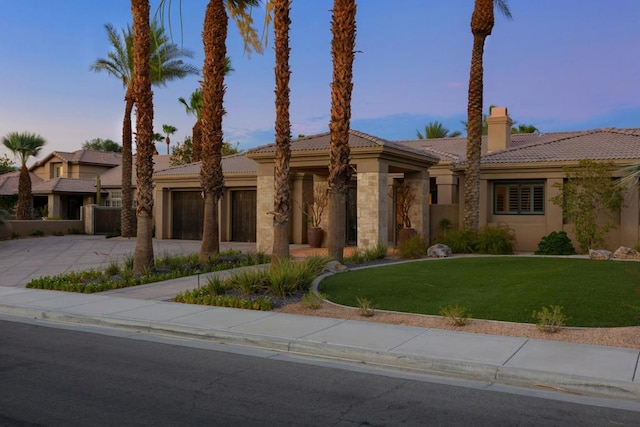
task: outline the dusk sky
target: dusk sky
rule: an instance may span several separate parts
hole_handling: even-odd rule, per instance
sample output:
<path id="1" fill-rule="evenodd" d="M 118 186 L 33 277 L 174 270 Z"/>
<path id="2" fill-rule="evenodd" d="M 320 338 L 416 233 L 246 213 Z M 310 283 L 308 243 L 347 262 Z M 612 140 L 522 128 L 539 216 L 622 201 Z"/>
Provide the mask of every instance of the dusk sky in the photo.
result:
<path id="1" fill-rule="evenodd" d="M 485 110 L 489 104 L 507 106 L 512 119 L 537 126 L 542 132 L 581 130 L 605 127 L 640 127 L 640 29 L 640 0 L 534 0 L 510 0 L 513 21 L 497 14 L 495 27 L 485 46 Z M 130 0 L 63 0 L 1 0 L 3 13 L 0 17 L 0 136 L 16 130 L 40 133 L 48 142 L 42 152 L 77 150 L 87 140 L 106 137 L 120 143 L 122 118 L 124 111 L 124 90 L 120 82 L 107 74 L 90 72 L 90 65 L 110 51 L 103 24 L 110 23 L 119 29 L 131 23 Z M 359 0 L 351 128 L 391 140 L 412 139 L 429 121 L 440 120 L 448 129 L 464 131 L 461 120 L 466 120 L 467 91 L 472 41 L 470 24 L 474 0 Z M 291 18 L 291 110 L 292 136 L 328 131 L 332 69 L 330 50 L 331 0 L 293 0 Z M 235 71 L 226 79 L 224 138 L 245 149 L 274 141 L 274 81 L 273 28 L 264 55 L 245 55 L 236 26 L 230 21 L 227 47 Z M 177 98 L 188 97 L 198 86 L 198 75 L 154 89 L 155 132 L 161 132 L 162 124 L 172 124 L 179 129 L 172 139 L 175 143 L 190 134 L 195 119 L 187 114 Z M 171 26 L 174 42 L 196 53 L 190 62 L 200 68 L 203 60 L 201 36 L 206 0 L 172 0 Z M 264 10 L 255 10 L 254 18 L 261 32 Z M 164 144 L 157 145 L 161 154 L 167 152 Z M 151 0 L 153 12 L 159 0 Z"/>

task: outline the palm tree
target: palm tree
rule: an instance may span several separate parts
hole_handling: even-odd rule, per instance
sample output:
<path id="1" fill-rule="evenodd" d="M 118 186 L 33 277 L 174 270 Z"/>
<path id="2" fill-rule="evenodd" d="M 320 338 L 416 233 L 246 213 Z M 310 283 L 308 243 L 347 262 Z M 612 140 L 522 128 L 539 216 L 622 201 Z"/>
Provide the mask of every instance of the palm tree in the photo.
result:
<path id="1" fill-rule="evenodd" d="M 465 176 L 464 201 L 464 212 L 463 225 L 468 228 L 477 229 L 479 220 L 480 184 L 480 164 L 483 121 L 483 56 L 485 39 L 491 34 L 494 24 L 494 4 L 506 17 L 512 18 L 506 0 L 476 0 L 471 20 L 471 28 L 473 36 L 473 44 L 468 92 L 467 147 L 467 154 Z"/>
<path id="2" fill-rule="evenodd" d="M 18 190 L 18 202 L 16 210 L 16 216 L 18 220 L 27 220 L 32 219 L 32 207 L 33 203 L 31 179 L 26 164 L 30 156 L 38 156 L 41 149 L 46 143 L 45 139 L 38 134 L 25 132 L 21 133 L 13 132 L 6 135 L 3 139 L 3 145 L 19 158 L 21 165 Z"/>
<path id="3" fill-rule="evenodd" d="M 355 0 L 334 0 L 332 23 L 332 33 L 333 81 L 331 89 L 330 153 L 328 188 L 329 225 L 327 234 L 328 250 L 328 256 L 337 261 L 342 261 L 345 243 L 346 227 L 346 201 L 348 186 L 352 172 L 350 161 L 349 133 L 351 112 L 351 101 L 354 53 L 356 33 L 356 5 Z"/>
<path id="4" fill-rule="evenodd" d="M 101 58 L 92 64 L 90 70 L 97 72 L 104 72 L 120 80 L 125 90 L 125 111 L 123 120 L 122 135 L 122 201 L 121 234 L 125 237 L 132 237 L 134 228 L 134 216 L 131 209 L 133 197 L 133 189 L 131 184 L 132 166 L 132 129 L 131 114 L 135 103 L 133 82 L 134 70 L 133 34 L 130 26 L 118 33 L 112 25 L 106 23 L 105 28 L 113 50 L 107 54 L 107 58 Z M 182 78 L 188 75 L 198 73 L 198 68 L 184 63 L 181 58 L 190 58 L 194 56 L 190 50 L 180 48 L 169 40 L 161 26 L 154 22 L 150 27 L 151 36 L 150 75 L 152 85 L 163 86 L 169 81 Z"/>
<path id="5" fill-rule="evenodd" d="M 528 124 L 518 124 L 518 126 L 516 127 L 512 127 L 512 134 L 537 133 L 539 132 L 539 130 L 536 126 Z"/>
<path id="6" fill-rule="evenodd" d="M 274 17 L 275 47 L 275 94 L 276 120 L 275 118 L 276 152 L 274 183 L 274 202 L 273 217 L 274 237 L 272 253 L 272 257 L 276 264 L 281 259 L 289 257 L 289 234 L 290 188 L 289 184 L 290 178 L 290 152 L 291 130 L 289 109 L 290 105 L 289 92 L 290 69 L 289 64 L 289 37 L 291 0 L 272 0 Z"/>
<path id="7" fill-rule="evenodd" d="M 202 88 L 203 100 L 201 112 L 202 120 L 203 138 L 200 175 L 204 196 L 204 210 L 203 233 L 200 258 L 206 260 L 210 254 L 219 252 L 218 203 L 223 194 L 223 177 L 221 163 L 221 151 L 223 144 L 222 119 L 224 112 L 223 103 L 225 90 L 224 79 L 226 72 L 226 42 L 228 22 L 227 12 L 225 6 L 229 7 L 229 12 L 238 25 L 244 40 L 246 51 L 251 45 L 257 52 L 261 52 L 261 46 L 252 25 L 251 8 L 260 4 L 259 0 L 210 0 L 207 5 L 203 30 L 204 58 Z"/>
<path id="8" fill-rule="evenodd" d="M 461 131 L 455 131 L 450 133 L 449 129 L 445 128 L 442 123 L 438 121 L 434 121 L 425 126 L 425 131 L 424 136 L 420 131 L 416 131 L 416 135 L 418 139 L 422 139 L 445 138 L 450 137 L 452 138 L 461 136 Z"/>
<path id="9" fill-rule="evenodd" d="M 170 135 L 173 135 L 177 130 L 178 129 L 174 126 L 166 124 L 163 124 L 162 127 L 163 131 L 166 136 L 165 140 L 167 145 L 167 155 L 171 154 L 170 153 Z"/>
<path id="10" fill-rule="evenodd" d="M 202 118 L 201 114 L 202 102 L 202 92 L 200 88 L 197 88 L 191 95 L 189 103 L 182 97 L 178 99 L 185 107 L 187 113 L 196 116 L 196 121 L 192 129 L 192 141 L 193 147 L 191 161 L 194 162 L 200 161 L 201 150 L 202 146 Z"/>
<path id="11" fill-rule="evenodd" d="M 149 19 L 150 6 L 148 0 L 131 0 L 133 20 L 133 96 L 137 105 L 136 122 L 136 141 L 137 157 L 136 162 L 137 194 L 137 233 L 133 269 L 136 274 L 142 274 L 149 268 L 153 266 L 152 225 L 153 202 L 152 187 L 154 135 L 153 126 L 153 100 L 151 72 L 152 34 Z"/>

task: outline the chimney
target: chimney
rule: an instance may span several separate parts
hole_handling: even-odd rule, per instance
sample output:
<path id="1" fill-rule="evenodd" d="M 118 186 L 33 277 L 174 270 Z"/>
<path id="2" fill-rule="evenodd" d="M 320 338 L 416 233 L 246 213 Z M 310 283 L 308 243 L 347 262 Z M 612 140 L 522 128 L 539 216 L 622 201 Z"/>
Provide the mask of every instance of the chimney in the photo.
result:
<path id="1" fill-rule="evenodd" d="M 509 117 L 506 107 L 494 107 L 490 111 L 490 115 L 487 119 L 488 131 L 488 145 L 487 152 L 490 152 L 502 150 L 509 148 L 511 143 L 511 127 L 513 122 Z"/>

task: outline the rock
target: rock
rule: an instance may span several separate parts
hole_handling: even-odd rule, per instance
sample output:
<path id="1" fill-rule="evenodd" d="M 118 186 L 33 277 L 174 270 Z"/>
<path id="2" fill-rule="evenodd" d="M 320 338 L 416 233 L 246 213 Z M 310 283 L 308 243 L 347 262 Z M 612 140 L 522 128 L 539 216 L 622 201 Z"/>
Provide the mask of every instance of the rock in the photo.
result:
<path id="1" fill-rule="evenodd" d="M 349 271 L 349 269 L 344 265 L 337 261 L 331 261 L 326 264 L 325 265 L 322 271 L 324 273 L 337 273 Z"/>
<path id="2" fill-rule="evenodd" d="M 620 259 L 636 259 L 636 260 L 640 259 L 640 252 L 632 248 L 621 246 L 613 253 L 613 258 Z"/>
<path id="3" fill-rule="evenodd" d="M 427 249 L 427 256 L 430 257 L 437 258 L 450 257 L 452 256 L 452 252 L 450 248 L 446 245 L 442 244 L 437 244 L 433 245 Z"/>
<path id="4" fill-rule="evenodd" d="M 608 260 L 612 258 L 613 254 L 611 251 L 605 250 L 604 249 L 594 250 L 590 249 L 589 251 L 589 255 L 590 259 L 595 260 Z"/>

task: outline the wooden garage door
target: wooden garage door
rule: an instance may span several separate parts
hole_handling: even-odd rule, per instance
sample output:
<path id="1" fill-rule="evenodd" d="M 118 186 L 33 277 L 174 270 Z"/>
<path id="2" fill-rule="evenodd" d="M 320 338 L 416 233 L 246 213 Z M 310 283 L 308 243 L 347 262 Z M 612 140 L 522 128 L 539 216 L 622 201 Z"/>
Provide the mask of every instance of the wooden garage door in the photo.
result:
<path id="1" fill-rule="evenodd" d="M 201 240 L 203 228 L 204 202 L 200 191 L 178 191 L 172 193 L 172 239 L 197 240 Z"/>
<path id="2" fill-rule="evenodd" d="M 257 199 L 255 190 L 231 191 L 232 207 L 232 231 L 231 240 L 238 242 L 256 242 L 256 221 Z"/>

